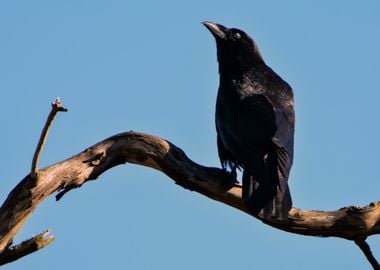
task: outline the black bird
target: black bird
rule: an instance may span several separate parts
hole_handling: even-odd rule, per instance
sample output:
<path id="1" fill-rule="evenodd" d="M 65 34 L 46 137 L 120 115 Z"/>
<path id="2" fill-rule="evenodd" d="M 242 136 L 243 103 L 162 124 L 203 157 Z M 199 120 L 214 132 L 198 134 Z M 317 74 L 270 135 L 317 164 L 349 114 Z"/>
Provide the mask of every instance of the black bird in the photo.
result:
<path id="1" fill-rule="evenodd" d="M 257 216 L 261 211 L 265 218 L 287 219 L 288 213 L 292 206 L 292 202 L 288 185 L 288 179 L 293 160 L 294 125 L 295 120 L 293 92 L 291 87 L 265 63 L 256 44 L 246 33 L 241 30 L 210 22 L 203 22 L 216 40 L 220 79 L 216 105 L 216 123 L 218 154 L 224 169 L 230 168 L 235 175 L 237 167 L 243 169 L 242 183 L 243 187 L 243 201 L 251 212 Z"/>

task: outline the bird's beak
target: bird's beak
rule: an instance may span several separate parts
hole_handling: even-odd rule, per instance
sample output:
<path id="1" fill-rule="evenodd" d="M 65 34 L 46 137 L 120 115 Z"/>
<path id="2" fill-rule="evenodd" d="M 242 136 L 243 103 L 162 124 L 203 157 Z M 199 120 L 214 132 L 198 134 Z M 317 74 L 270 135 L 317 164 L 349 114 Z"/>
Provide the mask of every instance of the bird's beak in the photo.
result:
<path id="1" fill-rule="evenodd" d="M 222 25 L 214 23 L 208 21 L 204 21 L 203 23 L 206 27 L 213 35 L 216 39 L 225 39 L 226 35 L 226 30 L 227 28 Z"/>

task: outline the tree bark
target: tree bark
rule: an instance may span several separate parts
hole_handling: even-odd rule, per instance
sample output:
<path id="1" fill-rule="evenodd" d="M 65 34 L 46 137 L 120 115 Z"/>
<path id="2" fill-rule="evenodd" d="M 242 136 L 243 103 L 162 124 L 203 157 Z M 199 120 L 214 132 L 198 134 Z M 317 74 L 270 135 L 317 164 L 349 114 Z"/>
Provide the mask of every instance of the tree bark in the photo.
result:
<path id="1" fill-rule="evenodd" d="M 182 150 L 166 140 L 150 135 L 131 131 L 113 136 L 92 146 L 80 153 L 58 163 L 39 170 L 37 177 L 26 176 L 10 193 L 0 209 L 0 253 L 9 251 L 13 240 L 27 219 L 41 202 L 54 193 L 59 192 L 56 198 L 60 199 L 64 194 L 74 188 L 80 187 L 89 180 L 93 180 L 110 168 L 127 162 L 153 168 L 166 174 L 177 184 L 187 189 L 198 192 L 210 198 L 231 206 L 251 215 L 243 203 L 241 196 L 242 188 L 231 175 L 221 169 L 202 166 L 190 160 Z M 288 221 L 268 220 L 254 216 L 266 224 L 281 230 L 302 235 L 329 237 L 333 236 L 363 243 L 358 240 L 380 233 L 380 202 L 374 202 L 364 207 L 355 207 L 349 206 L 333 211 L 311 211 L 294 208 L 290 211 Z"/>

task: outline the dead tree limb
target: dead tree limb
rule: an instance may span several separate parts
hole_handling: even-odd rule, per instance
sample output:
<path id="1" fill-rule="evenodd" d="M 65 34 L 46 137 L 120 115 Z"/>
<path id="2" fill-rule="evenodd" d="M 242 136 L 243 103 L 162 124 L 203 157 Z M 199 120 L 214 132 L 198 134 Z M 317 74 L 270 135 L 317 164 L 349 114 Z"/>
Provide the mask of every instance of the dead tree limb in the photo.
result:
<path id="1" fill-rule="evenodd" d="M 14 261 L 20 258 L 30 254 L 39 250 L 50 244 L 54 240 L 55 236 L 49 236 L 50 230 L 48 230 L 35 236 L 17 245 L 12 246 L 0 253 L 0 266 Z"/>
<path id="2" fill-rule="evenodd" d="M 153 168 L 162 172 L 167 175 L 177 184 L 185 188 L 199 193 L 249 214 L 241 199 L 241 188 L 230 175 L 221 169 L 202 166 L 190 160 L 182 150 L 164 139 L 150 135 L 131 131 L 110 137 L 65 160 L 40 170 L 37 179 L 33 179 L 29 173 L 10 193 L 0 209 L 0 253 L 9 250 L 13 239 L 19 231 L 26 220 L 42 200 L 59 191 L 57 199 L 70 190 L 81 186 L 89 180 L 93 180 L 110 168 L 127 162 Z M 256 217 L 266 224 L 281 230 L 302 235 L 330 237 L 332 236 L 355 241 L 380 233 L 380 202 L 374 202 L 364 207 L 345 207 L 335 211 L 311 211 L 294 208 L 290 212 L 288 221 L 266 220 Z"/>

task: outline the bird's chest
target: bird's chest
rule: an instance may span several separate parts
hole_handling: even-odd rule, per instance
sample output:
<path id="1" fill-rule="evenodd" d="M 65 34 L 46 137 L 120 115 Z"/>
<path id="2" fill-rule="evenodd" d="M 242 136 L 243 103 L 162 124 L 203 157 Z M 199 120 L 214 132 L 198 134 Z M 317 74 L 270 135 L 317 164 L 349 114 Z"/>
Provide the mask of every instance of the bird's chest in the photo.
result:
<path id="1" fill-rule="evenodd" d="M 263 94 L 263 87 L 256 87 L 252 84 L 244 84 L 246 83 L 231 80 L 220 85 L 218 93 L 216 108 L 216 127 L 224 145 L 233 152 L 241 152 L 243 147 L 246 148 L 254 147 L 271 137 L 275 132 L 273 108 Z"/>

